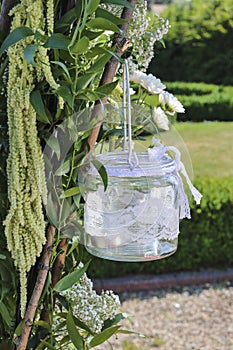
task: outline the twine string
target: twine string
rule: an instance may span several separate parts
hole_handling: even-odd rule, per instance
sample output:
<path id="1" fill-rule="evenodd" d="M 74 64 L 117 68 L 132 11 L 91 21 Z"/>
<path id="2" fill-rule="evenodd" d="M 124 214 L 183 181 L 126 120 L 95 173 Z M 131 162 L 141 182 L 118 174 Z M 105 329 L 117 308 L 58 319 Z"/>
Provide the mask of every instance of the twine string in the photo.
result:
<path id="1" fill-rule="evenodd" d="M 128 162 L 131 170 L 132 170 L 139 164 L 137 156 L 135 152 L 134 151 L 134 144 L 132 140 L 132 127 L 131 106 L 130 92 L 129 73 L 128 62 L 126 58 L 125 61 L 124 65 L 123 82 L 123 105 L 124 127 L 124 144 L 123 148 L 125 152 L 126 150 L 127 138 L 127 121 L 128 123 Z"/>

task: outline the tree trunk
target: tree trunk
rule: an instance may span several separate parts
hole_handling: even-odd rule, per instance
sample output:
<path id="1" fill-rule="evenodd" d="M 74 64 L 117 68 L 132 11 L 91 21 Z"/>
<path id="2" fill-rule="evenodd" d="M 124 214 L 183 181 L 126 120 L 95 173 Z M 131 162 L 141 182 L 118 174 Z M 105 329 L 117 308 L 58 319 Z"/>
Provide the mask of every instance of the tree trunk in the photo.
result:
<path id="1" fill-rule="evenodd" d="M 10 29 L 11 17 L 8 15 L 10 10 L 16 5 L 17 1 L 18 0 L 3 0 L 2 3 L 0 17 L 0 31 L 2 31 L 4 36 L 5 36 L 9 33 Z"/>

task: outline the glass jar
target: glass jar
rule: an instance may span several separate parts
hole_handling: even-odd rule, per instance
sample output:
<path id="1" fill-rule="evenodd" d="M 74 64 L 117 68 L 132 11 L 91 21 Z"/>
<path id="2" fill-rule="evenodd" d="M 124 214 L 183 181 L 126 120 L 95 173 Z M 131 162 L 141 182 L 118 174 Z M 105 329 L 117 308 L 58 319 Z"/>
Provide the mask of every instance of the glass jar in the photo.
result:
<path id="1" fill-rule="evenodd" d="M 96 168 L 91 163 L 88 173 L 80 179 L 85 189 L 84 225 L 85 233 L 85 246 L 90 253 L 101 258 L 120 261 L 147 261 L 161 259 L 174 253 L 177 248 L 179 229 L 179 176 L 176 170 L 177 165 L 174 159 L 165 153 L 160 157 L 151 158 L 149 151 L 135 154 L 138 164 L 131 169 L 128 160 L 128 152 L 124 151 L 96 155 L 96 157 L 104 166 L 108 175 L 108 185 L 105 192 L 103 182 Z"/>

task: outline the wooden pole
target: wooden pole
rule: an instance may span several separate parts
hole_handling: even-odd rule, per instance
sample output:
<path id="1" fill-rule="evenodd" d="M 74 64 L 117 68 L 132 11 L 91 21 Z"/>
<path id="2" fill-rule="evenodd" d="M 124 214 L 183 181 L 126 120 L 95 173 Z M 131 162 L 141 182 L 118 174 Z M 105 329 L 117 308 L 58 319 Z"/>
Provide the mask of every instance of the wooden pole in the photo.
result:
<path id="1" fill-rule="evenodd" d="M 24 321 L 21 333 L 21 336 L 16 339 L 16 350 L 26 350 L 27 345 L 31 330 L 33 324 L 36 311 L 38 307 L 39 301 L 43 291 L 45 284 L 49 268 L 51 258 L 52 254 L 53 241 L 55 233 L 55 228 L 51 225 L 49 225 L 47 233 L 47 241 L 45 247 L 44 247 L 40 264 L 41 267 L 38 273 L 36 283 L 31 297 L 25 314 Z"/>

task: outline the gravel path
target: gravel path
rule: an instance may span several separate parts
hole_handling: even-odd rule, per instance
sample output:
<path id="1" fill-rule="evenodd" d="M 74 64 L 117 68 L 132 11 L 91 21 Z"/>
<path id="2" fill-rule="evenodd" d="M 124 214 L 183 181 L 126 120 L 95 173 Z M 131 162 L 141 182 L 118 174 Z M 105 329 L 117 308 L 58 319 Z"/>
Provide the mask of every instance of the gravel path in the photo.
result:
<path id="1" fill-rule="evenodd" d="M 134 315 L 131 319 L 132 325 L 128 321 L 124 323 L 125 328 L 133 329 L 144 334 L 147 338 L 141 338 L 135 335 L 121 335 L 116 339 L 112 338 L 111 344 L 97 347 L 100 350 L 110 349 L 117 350 L 153 350 L 151 349 L 169 350 L 233 350 L 233 286 L 228 282 L 224 284 L 186 287 L 181 289 L 144 292 L 126 293 L 120 295 L 124 311 Z"/>

